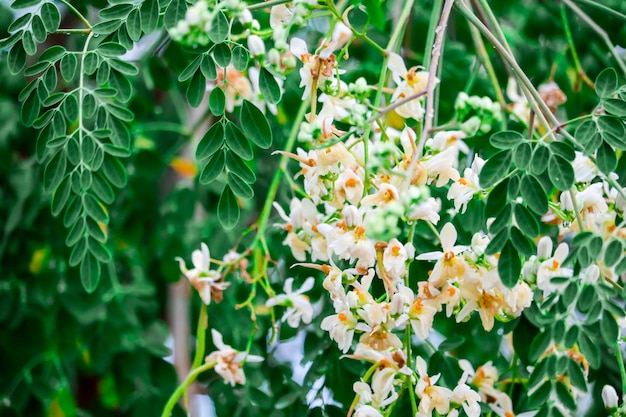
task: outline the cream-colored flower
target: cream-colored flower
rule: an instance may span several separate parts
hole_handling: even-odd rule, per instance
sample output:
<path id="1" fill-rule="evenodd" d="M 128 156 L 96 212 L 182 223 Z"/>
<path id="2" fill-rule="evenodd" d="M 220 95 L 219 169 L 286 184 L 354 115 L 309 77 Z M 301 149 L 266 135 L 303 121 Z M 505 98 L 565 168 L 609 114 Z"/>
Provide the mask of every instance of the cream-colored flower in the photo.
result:
<path id="1" fill-rule="evenodd" d="M 280 294 L 267 300 L 266 307 L 272 307 L 278 305 L 288 307 L 281 320 L 287 322 L 290 327 L 296 328 L 300 325 L 300 321 L 306 324 L 311 322 L 313 314 L 313 309 L 308 296 L 302 294 L 312 289 L 315 281 L 313 277 L 309 277 L 302 285 L 300 289 L 296 291 L 292 289 L 294 278 L 286 278 L 284 286 L 284 294 Z"/>
<path id="2" fill-rule="evenodd" d="M 237 351 L 230 346 L 224 343 L 221 333 L 214 329 L 211 330 L 212 340 L 218 350 L 213 352 L 206 357 L 205 361 L 208 363 L 215 361 L 216 363 L 214 369 L 224 380 L 232 386 L 236 384 L 245 384 L 246 378 L 242 368 L 243 362 L 259 362 L 263 360 L 263 357 L 255 355 L 249 355 L 245 352 L 241 352 Z"/>
<path id="3" fill-rule="evenodd" d="M 221 282 L 222 276 L 216 271 L 210 270 L 210 254 L 208 246 L 204 243 L 201 243 L 201 249 L 192 251 L 192 263 L 195 267 L 189 271 L 186 267 L 185 262 L 181 257 L 174 258 L 179 262 L 180 270 L 184 274 L 191 284 L 198 292 L 204 304 L 209 305 L 211 302 L 212 295 L 218 302 L 221 301 L 221 294 L 231 283 Z"/>

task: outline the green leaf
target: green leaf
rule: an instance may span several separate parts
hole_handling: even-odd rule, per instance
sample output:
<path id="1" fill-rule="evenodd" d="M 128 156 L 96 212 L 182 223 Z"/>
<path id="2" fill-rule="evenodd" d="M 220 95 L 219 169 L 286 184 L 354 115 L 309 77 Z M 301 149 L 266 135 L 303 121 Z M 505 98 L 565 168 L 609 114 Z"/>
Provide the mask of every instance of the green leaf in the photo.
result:
<path id="1" fill-rule="evenodd" d="M 23 31 L 19 31 L 12 34 L 12 35 L 7 38 L 0 39 L 0 50 L 8 49 L 12 47 L 14 45 L 20 40 L 21 40 L 23 33 Z"/>
<path id="2" fill-rule="evenodd" d="M 213 52 L 213 57 L 217 65 L 223 68 L 225 68 L 230 64 L 232 56 L 231 50 L 229 46 L 225 43 L 221 43 L 214 46 Z"/>
<path id="3" fill-rule="evenodd" d="M 538 144 L 534 149 L 530 165 L 529 166 L 529 171 L 534 175 L 539 175 L 543 173 L 548 168 L 548 164 L 550 155 L 548 148 L 544 145 Z"/>
<path id="4" fill-rule="evenodd" d="M 604 340 L 608 346 L 613 346 L 617 340 L 619 335 L 619 327 L 615 319 L 610 313 L 605 310 L 603 313 L 600 323 L 600 328 L 602 336 Z"/>
<path id="5" fill-rule="evenodd" d="M 587 386 L 586 379 L 582 370 L 579 364 L 572 359 L 568 357 L 568 375 L 573 386 L 582 391 L 585 392 L 587 391 Z"/>
<path id="6" fill-rule="evenodd" d="M 88 239 L 88 247 L 89 251 L 99 262 L 103 263 L 107 263 L 111 261 L 112 257 L 111 253 L 107 247 L 102 243 L 96 240 L 92 239 Z"/>
<path id="7" fill-rule="evenodd" d="M 612 147 L 608 143 L 604 142 L 598 149 L 596 155 L 596 164 L 599 170 L 608 175 L 615 171 L 618 162 L 617 159 L 616 154 Z"/>
<path id="8" fill-rule="evenodd" d="M 84 194 L 83 199 L 83 205 L 86 213 L 97 222 L 107 224 L 109 219 L 108 215 L 104 208 L 102 207 L 100 203 L 93 195 L 89 194 Z"/>
<path id="9" fill-rule="evenodd" d="M 603 102 L 604 109 L 609 113 L 619 117 L 626 118 L 626 101 L 611 98 L 607 99 Z"/>
<path id="10" fill-rule="evenodd" d="M 266 149 L 270 147 L 272 143 L 272 131 L 265 115 L 253 104 L 247 100 L 244 99 L 240 112 L 240 118 L 243 131 L 247 138 L 248 138 L 256 145 L 261 148 Z"/>
<path id="11" fill-rule="evenodd" d="M 99 173 L 94 173 L 92 180 L 92 190 L 97 198 L 106 204 L 112 204 L 114 200 L 114 193 L 112 188 L 109 184 Z"/>
<path id="12" fill-rule="evenodd" d="M 236 225 L 239 220 L 240 214 L 240 209 L 235 196 L 231 188 L 227 185 L 222 192 L 218 204 L 218 219 L 224 228 L 231 229 Z"/>
<path id="13" fill-rule="evenodd" d="M 22 43 L 18 42 L 12 48 L 9 52 L 7 61 L 9 70 L 11 74 L 16 75 L 21 72 L 25 65 L 26 58 L 26 54 L 22 45 Z"/>
<path id="14" fill-rule="evenodd" d="M 33 16 L 33 13 L 25 13 L 10 24 L 7 30 L 9 33 L 18 31 L 20 29 L 27 27 L 31 21 Z M 19 36 L 20 40 L 23 35 L 23 31 L 19 32 Z"/>
<path id="15" fill-rule="evenodd" d="M 206 162 L 206 164 L 201 172 L 199 179 L 200 183 L 204 184 L 208 184 L 214 180 L 223 172 L 225 163 L 225 157 L 224 152 L 220 150 L 213 154 Z"/>
<path id="16" fill-rule="evenodd" d="M 219 87 L 215 87 L 211 92 L 209 99 L 209 108 L 211 112 L 214 116 L 220 116 L 224 113 L 225 107 L 225 95 L 223 90 Z"/>
<path id="17" fill-rule="evenodd" d="M 512 158 L 512 152 L 509 150 L 504 150 L 495 154 L 487 160 L 480 173 L 479 178 L 480 184 L 482 188 L 488 188 L 494 185 L 508 174 Z"/>
<path id="18" fill-rule="evenodd" d="M 583 146 L 592 141 L 594 136 L 599 133 L 597 127 L 596 122 L 588 120 L 580 124 L 576 130 L 574 135 L 579 144 L 583 145 Z"/>
<path id="19" fill-rule="evenodd" d="M 616 274 L 619 275 L 624 274 L 622 273 L 626 272 L 626 257 L 623 257 L 617 264 L 614 268 Z"/>
<path id="20" fill-rule="evenodd" d="M 107 21 L 100 22 L 92 27 L 92 32 L 97 35 L 108 35 L 118 30 L 121 26 L 123 22 L 122 20 L 111 20 Z"/>
<path id="21" fill-rule="evenodd" d="M 147 34 L 152 33 L 156 28 L 158 24 L 159 14 L 159 7 L 158 0 L 146 0 L 142 2 L 140 10 L 141 24 L 142 30 Z"/>
<path id="22" fill-rule="evenodd" d="M 571 145 L 565 142 L 558 141 L 554 141 L 549 143 L 549 149 L 552 154 L 561 156 L 567 160 L 572 161 L 575 159 L 575 152 Z"/>
<path id="23" fill-rule="evenodd" d="M 227 40 L 230 32 L 230 27 L 229 22 L 225 14 L 221 11 L 219 11 L 212 23 L 209 31 L 208 32 L 208 36 L 211 41 L 216 44 L 220 44 Z"/>
<path id="24" fill-rule="evenodd" d="M 73 123 L 78 117 L 78 101 L 75 94 L 67 95 L 63 102 L 62 107 L 63 112 L 68 122 Z"/>
<path id="25" fill-rule="evenodd" d="M 90 75 L 94 73 L 98 68 L 100 59 L 98 55 L 94 52 L 90 52 L 85 55 L 84 60 L 84 73 L 88 75 Z"/>
<path id="26" fill-rule="evenodd" d="M 463 345 L 465 341 L 465 337 L 461 335 L 455 335 L 445 340 L 437 347 L 437 351 L 441 352 L 445 352 L 454 350 Z"/>
<path id="27" fill-rule="evenodd" d="M 117 4 L 102 10 L 99 13 L 99 17 L 103 20 L 125 19 L 133 9 L 133 5 L 129 4 Z"/>
<path id="28" fill-rule="evenodd" d="M 253 154 L 250 144 L 240 129 L 232 122 L 228 121 L 225 126 L 225 141 L 227 146 L 235 153 L 241 158 L 245 160 L 252 160 Z"/>
<path id="29" fill-rule="evenodd" d="M 79 220 L 74 223 L 70 228 L 67 235 L 65 240 L 66 246 L 71 247 L 75 246 L 84 236 L 85 230 L 85 218 L 81 217 L 80 216 Z"/>
<path id="30" fill-rule="evenodd" d="M 34 39 L 37 43 L 42 43 L 46 40 L 47 36 L 47 32 L 43 22 L 40 16 L 34 15 L 31 24 L 31 28 Z"/>
<path id="31" fill-rule="evenodd" d="M 209 80 L 215 80 L 217 77 L 217 69 L 215 63 L 213 59 L 209 54 L 205 54 L 202 59 L 200 66 L 201 71 L 205 78 Z"/>
<path id="32" fill-rule="evenodd" d="M 611 239 L 606 247 L 604 256 L 604 260 L 607 267 L 611 267 L 616 264 L 624 252 L 624 248 L 621 242 L 617 239 L 611 238 Z"/>
<path id="33" fill-rule="evenodd" d="M 576 343 L 578 339 L 579 331 L 579 329 L 577 325 L 572 325 L 567 331 L 565 335 L 564 341 L 564 345 L 568 348 L 569 348 L 573 347 Z"/>
<path id="34" fill-rule="evenodd" d="M 587 334 L 582 332 L 579 337 L 578 342 L 581 352 L 585 356 L 588 361 L 591 368 L 596 369 L 600 368 L 601 362 L 601 352 L 597 344 L 593 342 Z"/>
<path id="35" fill-rule="evenodd" d="M 196 157 L 199 161 L 209 157 L 219 150 L 222 146 L 224 142 L 224 129 L 222 123 L 218 122 L 213 124 L 205 134 L 199 143 L 196 152 Z"/>
<path id="36" fill-rule="evenodd" d="M 170 29 L 176 26 L 180 20 L 184 20 L 186 11 L 186 0 L 172 0 L 167 8 L 165 12 L 164 19 L 164 25 L 166 29 Z"/>
<path id="37" fill-rule="evenodd" d="M 206 92 L 206 81 L 203 76 L 200 72 L 196 72 L 191 79 L 188 85 L 186 92 L 186 96 L 189 103 L 192 107 L 198 107 L 202 101 Z"/>
<path id="38" fill-rule="evenodd" d="M 281 91 L 280 87 L 278 83 L 272 74 L 265 68 L 261 68 L 259 75 L 259 86 L 261 93 L 267 102 L 271 104 L 275 104 L 279 102 L 281 97 Z"/>
<path id="39" fill-rule="evenodd" d="M 111 71 L 109 81 L 111 87 L 118 91 L 118 100 L 125 103 L 129 101 L 132 95 L 132 85 L 128 79 L 123 75 L 116 71 Z"/>
<path id="40" fill-rule="evenodd" d="M 86 237 L 78 241 L 71 252 L 70 257 L 68 262 L 70 266 L 77 266 L 83 259 L 87 253 L 87 246 Z"/>
<path id="41" fill-rule="evenodd" d="M 139 9 L 134 9 L 129 15 L 126 23 L 126 27 L 128 35 L 130 39 L 136 42 L 140 38 L 142 33 L 140 12 Z"/>
<path id="42" fill-rule="evenodd" d="M 126 48 L 119 43 L 115 42 L 104 42 L 98 46 L 97 51 L 101 55 L 107 57 L 114 57 L 118 56 L 123 55 L 127 52 Z"/>
<path id="43" fill-rule="evenodd" d="M 492 238 L 489 243 L 485 249 L 485 254 L 490 255 L 494 255 L 502 250 L 508 240 L 508 229 L 504 228 L 494 236 Z"/>
<path id="44" fill-rule="evenodd" d="M 518 132 L 514 131 L 503 131 L 495 133 L 491 136 L 490 141 L 491 145 L 499 149 L 513 149 L 525 141 L 525 137 Z"/>
<path id="45" fill-rule="evenodd" d="M 24 125 L 31 127 L 38 116 L 41 108 L 41 105 L 37 94 L 31 94 L 26 101 L 22 102 L 21 113 L 21 119 Z"/>
<path id="46" fill-rule="evenodd" d="M 82 205 L 80 204 L 82 200 L 75 194 L 70 200 L 69 204 L 67 206 L 65 214 L 64 213 L 63 223 L 66 228 L 68 228 L 76 222 L 82 212 Z"/>
<path id="47" fill-rule="evenodd" d="M 543 188 L 537 179 L 532 176 L 528 175 L 523 177 L 520 187 L 520 192 L 524 201 L 531 210 L 540 215 L 545 214 L 548 210 L 548 203 L 546 194 Z"/>
<path id="48" fill-rule="evenodd" d="M 108 62 L 111 68 L 116 70 L 122 74 L 126 75 L 133 76 L 138 74 L 138 68 L 134 64 L 122 60 L 117 58 L 112 58 L 108 60 Z"/>
<path id="49" fill-rule="evenodd" d="M 248 51 L 244 47 L 240 45 L 236 45 L 232 50 L 232 62 L 235 69 L 241 72 L 245 71 L 248 66 L 249 56 Z"/>
<path id="50" fill-rule="evenodd" d="M 532 241 L 528 238 L 515 226 L 511 226 L 509 232 L 511 241 L 516 250 L 520 253 L 525 255 L 529 257 L 530 256 L 536 253 L 536 247 Z"/>
<path id="51" fill-rule="evenodd" d="M 516 204 L 514 212 L 516 222 L 521 231 L 526 235 L 532 238 L 539 236 L 539 223 L 535 217 L 528 208 L 521 204 Z"/>
<path id="52" fill-rule="evenodd" d="M 570 410 L 577 410 L 577 404 L 572 393 L 569 388 L 567 388 L 563 382 L 557 380 L 556 385 L 556 393 L 559 400 L 564 406 Z"/>
<path id="53" fill-rule="evenodd" d="M 108 155 L 105 155 L 103 160 L 102 167 L 103 173 L 107 180 L 115 187 L 119 188 L 123 188 L 126 184 L 127 180 L 127 176 L 126 171 L 124 167 L 120 161 L 116 158 Z"/>
<path id="54" fill-rule="evenodd" d="M 25 53 L 30 56 L 34 55 L 37 51 L 37 46 L 34 40 L 33 36 L 31 32 L 25 32 L 22 38 L 22 43 Z"/>
<path id="55" fill-rule="evenodd" d="M 63 179 L 66 169 L 66 157 L 65 152 L 59 150 L 54 156 L 46 165 L 44 172 L 44 192 L 49 193 L 55 191 Z"/>
<path id="56" fill-rule="evenodd" d="M 532 146 L 528 143 L 522 143 L 514 150 L 513 157 L 513 161 L 517 168 L 523 170 L 527 170 L 531 160 L 532 156 Z"/>
<path id="57" fill-rule="evenodd" d="M 485 213 L 486 217 L 496 217 L 503 209 L 508 203 L 508 196 L 507 192 L 509 179 L 505 178 L 497 185 L 493 189 L 489 194 L 488 197 L 485 209 Z"/>
<path id="58" fill-rule="evenodd" d="M 44 26 L 48 33 L 52 33 L 58 31 L 61 20 L 61 17 L 59 11 L 54 3 L 50 2 L 47 2 L 42 5 L 40 12 L 41 17 L 43 21 Z"/>
<path id="59" fill-rule="evenodd" d="M 92 175 L 90 171 L 88 170 L 83 170 L 81 174 L 80 175 L 80 186 L 82 190 L 87 190 L 91 187 L 92 183 Z"/>
<path id="60" fill-rule="evenodd" d="M 503 246 L 503 248 L 498 259 L 498 273 L 503 283 L 509 288 L 511 288 L 515 286 L 519 280 L 521 269 L 521 261 L 519 255 L 510 240 Z"/>
<path id="61" fill-rule="evenodd" d="M 12 8 L 17 10 L 31 7 L 39 4 L 42 0 L 15 0 L 11 5 Z"/>
<path id="62" fill-rule="evenodd" d="M 96 221 L 89 217 L 84 217 L 85 221 L 86 229 L 90 237 L 102 243 L 106 243 L 106 235 L 100 226 Z"/>
<path id="63" fill-rule="evenodd" d="M 227 151 L 226 154 L 226 167 L 231 171 L 237 174 L 241 178 L 249 184 L 253 184 L 256 180 L 256 176 L 254 172 L 244 161 L 231 151 Z"/>
<path id="64" fill-rule="evenodd" d="M 227 177 L 228 183 L 234 194 L 241 198 L 246 199 L 250 199 L 254 196 L 254 192 L 251 186 L 245 181 L 240 177 L 231 171 L 232 172 L 228 172 Z"/>
<path id="65" fill-rule="evenodd" d="M 573 186 L 575 179 L 574 170 L 570 162 L 560 155 L 554 154 L 550 157 L 548 169 L 548 173 L 551 181 L 556 188 L 562 191 L 568 190 Z"/>
<path id="66" fill-rule="evenodd" d="M 552 388 L 551 382 L 548 380 L 543 383 L 533 394 L 529 396 L 525 409 L 533 410 L 545 404 L 549 397 L 551 392 Z"/>
<path id="67" fill-rule="evenodd" d="M 54 217 L 59 215 L 67 203 L 70 195 L 71 188 L 70 179 L 70 175 L 65 175 L 64 179 L 63 179 L 54 193 L 52 198 L 51 211 Z"/>
<path id="68" fill-rule="evenodd" d="M 597 120 L 597 125 L 603 140 L 605 141 L 615 148 L 623 150 L 626 150 L 626 127 L 621 119 L 609 116 L 600 116 Z"/>
<path id="69" fill-rule="evenodd" d="M 183 82 L 189 79 L 195 75 L 203 59 L 203 55 L 199 55 L 181 72 L 178 78 L 178 81 Z"/>
<path id="70" fill-rule="evenodd" d="M 82 261 L 80 268 L 81 282 L 84 288 L 87 293 L 93 293 L 96 289 L 98 285 L 100 278 L 101 273 L 100 264 L 93 255 L 86 255 Z"/>
<path id="71" fill-rule="evenodd" d="M 495 235 L 500 231 L 505 228 L 509 225 L 511 221 L 512 211 L 510 204 L 506 204 L 503 210 L 499 213 L 494 222 L 490 225 L 489 230 L 490 233 Z"/>
<path id="72" fill-rule="evenodd" d="M 73 54 L 66 54 L 61 60 L 60 67 L 60 71 L 63 79 L 67 82 L 71 82 L 75 77 L 78 66 L 78 62 L 76 56 Z"/>
<path id="73" fill-rule="evenodd" d="M 618 81 L 617 74 L 613 68 L 607 68 L 598 75 L 595 81 L 595 90 L 597 94 L 600 98 L 608 98 L 612 96 L 615 91 L 618 87 Z"/>

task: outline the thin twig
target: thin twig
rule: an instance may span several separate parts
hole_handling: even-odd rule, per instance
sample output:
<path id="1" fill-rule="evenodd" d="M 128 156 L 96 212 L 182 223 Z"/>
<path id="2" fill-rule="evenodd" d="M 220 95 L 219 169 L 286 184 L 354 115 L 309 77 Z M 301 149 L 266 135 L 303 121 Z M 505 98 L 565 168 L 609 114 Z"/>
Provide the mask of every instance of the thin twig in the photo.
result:
<path id="1" fill-rule="evenodd" d="M 421 97 L 427 93 L 427 90 L 423 90 L 406 97 L 391 104 L 390 105 L 379 110 L 377 114 L 369 119 L 367 123 L 371 123 L 376 120 L 380 118 L 386 114 L 407 103 Z"/>
<path id="2" fill-rule="evenodd" d="M 562 0 L 565 5 L 566 5 L 573 11 L 595 31 L 603 40 L 609 49 L 611 54 L 613 55 L 621 70 L 626 76 L 626 65 L 616 50 L 615 46 L 612 42 L 606 31 L 600 26 L 593 21 L 586 13 L 570 0 Z"/>
<path id="3" fill-rule="evenodd" d="M 423 129 L 420 136 L 416 151 L 413 156 L 409 170 L 409 178 L 412 178 L 411 174 L 417 163 L 420 157 L 433 122 L 434 112 L 434 98 L 433 94 L 436 86 L 436 79 L 437 69 L 439 65 L 443 41 L 445 34 L 448 21 L 450 16 L 451 10 L 455 2 L 454 0 L 446 0 L 444 5 L 439 24 L 435 30 L 436 36 L 431 55 L 429 70 L 428 75 L 425 120 Z"/>

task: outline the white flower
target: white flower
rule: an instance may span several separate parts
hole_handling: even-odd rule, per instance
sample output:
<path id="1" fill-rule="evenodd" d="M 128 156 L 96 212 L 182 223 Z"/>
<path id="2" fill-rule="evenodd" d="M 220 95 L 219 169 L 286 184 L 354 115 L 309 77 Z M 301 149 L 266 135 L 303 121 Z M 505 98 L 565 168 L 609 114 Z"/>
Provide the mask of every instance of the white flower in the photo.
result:
<path id="1" fill-rule="evenodd" d="M 301 321 L 306 324 L 311 322 L 313 313 L 313 309 L 308 296 L 302 294 L 312 289 L 315 281 L 313 277 L 309 277 L 303 284 L 299 290 L 293 292 L 292 287 L 294 278 L 287 278 L 284 285 L 284 290 L 285 294 L 280 294 L 267 300 L 266 305 L 268 307 L 279 305 L 288 307 L 282 318 L 283 321 L 287 321 L 288 325 L 293 328 L 297 328 Z"/>
<path id="2" fill-rule="evenodd" d="M 340 350 L 345 353 L 350 349 L 353 340 L 355 328 L 358 322 L 350 310 L 346 308 L 347 309 L 341 309 L 337 314 L 326 317 L 321 324 L 322 329 L 329 332 L 332 339 L 336 341 Z"/>
<path id="3" fill-rule="evenodd" d="M 211 301 L 212 293 L 215 295 L 219 294 L 217 301 L 221 301 L 221 292 L 227 288 L 231 283 L 220 282 L 222 276 L 216 271 L 210 270 L 210 254 L 208 246 L 204 243 L 201 243 L 201 250 L 194 250 L 192 253 L 192 261 L 194 268 L 190 270 L 186 269 L 185 261 L 179 257 L 175 258 L 179 263 L 180 269 L 194 287 L 199 293 L 204 304 L 208 305 Z"/>
<path id="4" fill-rule="evenodd" d="M 440 414 L 447 414 L 450 409 L 450 403 L 453 392 L 450 389 L 434 385 L 439 380 L 440 374 L 430 377 L 427 373 L 426 363 L 422 357 L 418 356 L 416 359 L 416 369 L 420 378 L 416 384 L 415 391 L 420 400 L 418 411 L 418 415 L 431 416 L 434 409 Z"/>
<path id="5" fill-rule="evenodd" d="M 455 245 L 457 237 L 456 229 L 452 223 L 447 223 L 443 227 L 440 234 L 441 243 L 442 247 L 442 251 L 430 252 L 418 255 L 416 260 L 438 260 L 428 280 L 436 287 L 441 287 L 448 279 L 461 277 L 465 271 L 465 262 L 463 258 L 455 256 L 468 248 L 465 246 Z"/>
<path id="6" fill-rule="evenodd" d="M 211 328 L 212 339 L 214 344 L 218 350 L 213 352 L 206 357 L 205 362 L 216 362 L 214 369 L 224 380 L 232 386 L 236 384 L 244 384 L 246 380 L 242 367 L 242 362 L 259 362 L 263 360 L 263 357 L 255 355 L 249 355 L 245 352 L 241 352 L 234 350 L 231 346 L 224 344 L 222 336 L 217 330 Z"/>
<path id="7" fill-rule="evenodd" d="M 611 410 L 617 408 L 618 404 L 618 396 L 616 391 L 614 387 L 610 385 L 604 385 L 602 391 L 602 399 L 606 409 Z"/>

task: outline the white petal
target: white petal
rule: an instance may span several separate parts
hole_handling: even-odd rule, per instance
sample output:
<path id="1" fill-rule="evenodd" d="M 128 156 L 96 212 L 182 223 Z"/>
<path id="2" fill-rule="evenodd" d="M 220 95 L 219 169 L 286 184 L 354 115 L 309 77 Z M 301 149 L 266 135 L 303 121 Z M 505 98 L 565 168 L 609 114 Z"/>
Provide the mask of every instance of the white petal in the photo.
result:
<path id="1" fill-rule="evenodd" d="M 290 50 L 298 59 L 302 60 L 302 56 L 306 54 L 308 54 L 308 49 L 306 44 L 305 41 L 299 38 L 293 37 L 290 43 Z"/>
<path id="2" fill-rule="evenodd" d="M 457 238 L 457 231 L 452 223 L 446 223 L 442 229 L 440 235 L 442 247 L 445 253 L 451 250 L 456 242 Z"/>
<path id="3" fill-rule="evenodd" d="M 389 55 L 388 68 L 392 71 L 394 80 L 398 84 L 401 76 L 406 76 L 407 70 L 405 64 L 401 56 L 396 53 L 391 52 Z"/>
<path id="4" fill-rule="evenodd" d="M 297 292 L 299 294 L 309 291 L 313 288 L 315 280 L 313 277 L 308 277 L 303 284 Z"/>
<path id="5" fill-rule="evenodd" d="M 213 344 L 219 349 L 217 350 L 222 350 L 226 347 L 228 346 L 223 343 L 223 338 L 220 332 L 215 329 L 211 329 L 212 338 Z"/>

